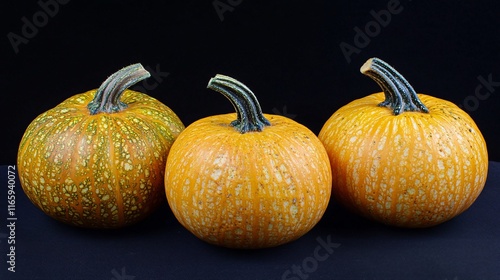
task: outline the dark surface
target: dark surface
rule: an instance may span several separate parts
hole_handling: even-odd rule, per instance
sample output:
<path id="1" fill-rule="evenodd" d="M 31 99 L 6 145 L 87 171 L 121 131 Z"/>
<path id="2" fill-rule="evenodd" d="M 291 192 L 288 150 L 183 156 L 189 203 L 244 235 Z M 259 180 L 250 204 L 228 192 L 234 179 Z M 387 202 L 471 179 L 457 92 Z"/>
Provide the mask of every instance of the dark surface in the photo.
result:
<path id="1" fill-rule="evenodd" d="M 375 83 L 359 73 L 360 66 L 370 57 L 377 56 L 391 64 L 411 82 L 417 91 L 449 100 L 462 106 L 474 119 L 485 136 L 491 160 L 500 162 L 500 109 L 500 42 L 498 1 L 420 1 L 402 0 L 391 9 L 397 11 L 365 41 L 356 43 L 357 28 L 363 30 L 375 21 L 374 15 L 399 1 L 278 1 L 220 0 L 235 5 L 220 18 L 213 5 L 214 1 L 187 1 L 89 0 L 58 4 L 57 10 L 15 51 L 8 38 L 10 32 L 22 36 L 23 17 L 30 21 L 43 10 L 38 1 L 1 1 L 0 77 L 2 130 L 0 164 L 15 164 L 18 144 L 26 127 L 38 115 L 73 95 L 98 87 L 110 74 L 127 65 L 138 62 L 154 72 L 153 77 L 136 88 L 160 100 L 174 110 L 186 125 L 202 117 L 234 111 L 230 104 L 220 95 L 205 88 L 209 79 L 218 73 L 229 75 L 243 82 L 255 92 L 265 112 L 288 115 L 317 133 L 331 114 L 349 101 L 380 91 Z M 64 225 L 45 216 L 28 201 L 16 182 L 16 273 L 7 272 L 8 239 L 6 166 L 2 166 L 0 176 L 0 279 L 110 279 L 114 280 L 165 279 L 284 279 L 381 279 L 500 279 L 500 205 L 500 164 L 492 162 L 487 185 L 476 203 L 466 212 L 457 218 L 434 228 L 419 230 L 396 229 L 370 222 L 348 213 L 333 202 L 321 222 L 310 232 L 297 241 L 277 248 L 253 251 L 239 251 L 215 247 L 198 240 L 179 225 L 166 205 L 143 223 L 118 231 L 100 231 L 80 229 Z M 359 49 L 347 59 L 340 47 L 343 42 Z M 326 242 L 333 243 L 329 251 L 318 246 Z"/>
<path id="2" fill-rule="evenodd" d="M 15 164 L 18 144 L 26 127 L 36 116 L 53 107 L 72 95 L 96 88 L 111 74 L 124 66 L 139 62 L 156 73 L 141 90 L 158 99 L 173 109 L 186 125 L 202 117 L 234 111 L 229 103 L 220 95 L 205 88 L 209 79 L 218 73 L 229 75 L 243 82 L 255 92 L 261 103 L 264 112 L 282 114 L 292 117 L 317 133 L 331 114 L 349 101 L 380 91 L 376 83 L 359 73 L 359 68 L 370 57 L 377 56 L 391 64 L 411 82 L 417 91 L 449 100 L 464 107 L 477 123 L 487 141 L 491 160 L 500 161 L 499 135 L 500 103 L 500 42 L 498 1 L 414 1 L 408 0 L 348 1 L 251 1 L 247 0 L 171 1 L 110 0 L 68 1 L 58 0 L 62 3 L 52 7 L 54 16 L 43 17 L 43 9 L 37 1 L 1 1 L 0 33 L 3 37 L 0 41 L 0 74 L 2 135 L 1 139 L 0 164 Z M 14 48 L 8 37 L 10 33 L 23 36 L 24 18 L 40 26 L 28 33 L 27 41 Z M 213 3 L 234 3 L 220 18 Z M 347 59 L 339 46 L 343 43 L 359 49 Z M 356 30 L 366 30 L 371 35 L 363 40 Z M 58 3 L 53 0 L 41 0 L 41 3 Z M 391 10 L 390 18 L 383 11 Z M 488 87 L 480 80 L 491 82 Z"/>
<path id="3" fill-rule="evenodd" d="M 170 211 L 167 204 L 148 219 L 134 226 L 118 230 L 104 231 L 83 229 L 65 225 L 46 216 L 28 201 L 17 181 L 16 186 L 15 273 L 7 271 L 8 238 L 10 233 L 6 232 L 6 221 L 7 166 L 0 167 L 1 203 L 0 255 L 1 265 L 0 279 L 110 279 L 114 280 L 165 279 L 344 279 L 368 280 L 383 279 L 432 279 L 441 280 L 500 279 L 500 203 L 500 162 L 490 162 L 488 179 L 483 191 L 471 208 L 458 217 L 436 227 L 425 229 L 402 229 L 385 226 L 365 220 L 346 211 L 332 202 L 322 220 L 306 235 L 294 242 L 274 248 L 258 250 L 234 250 L 213 246 L 197 239 L 180 225 Z M 330 244 L 327 250 L 320 244 Z"/>

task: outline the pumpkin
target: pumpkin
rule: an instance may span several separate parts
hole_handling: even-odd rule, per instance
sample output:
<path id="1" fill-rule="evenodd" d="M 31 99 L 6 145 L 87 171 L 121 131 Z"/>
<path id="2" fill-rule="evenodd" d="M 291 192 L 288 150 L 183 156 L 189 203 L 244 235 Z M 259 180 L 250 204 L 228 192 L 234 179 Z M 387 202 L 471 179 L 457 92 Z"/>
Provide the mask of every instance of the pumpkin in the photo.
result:
<path id="1" fill-rule="evenodd" d="M 260 106 L 253 92 L 238 80 L 222 75 L 217 75 L 209 81 L 208 87 L 226 96 L 234 106 L 236 113 L 223 114 L 206 117 L 192 123 L 180 134 L 171 149 L 166 166 L 165 184 L 167 200 L 175 216 L 181 224 L 198 238 L 212 244 L 232 248 L 260 248 L 277 246 L 299 238 L 310 230 L 320 220 L 326 209 L 331 195 L 331 172 L 327 153 L 316 135 L 304 126 L 288 118 L 279 115 L 263 114 Z"/>
<path id="2" fill-rule="evenodd" d="M 378 58 L 371 58 L 361 68 L 361 72 L 371 78 L 379 84 L 383 91 L 353 101 L 337 110 L 325 123 L 319 134 L 319 138 L 324 144 L 329 155 L 333 173 L 332 193 L 333 199 L 357 213 L 373 220 L 390 225 L 402 227 L 430 227 L 451 219 L 469 208 L 482 191 L 487 177 L 488 159 L 486 144 L 481 132 L 469 115 L 451 102 L 424 94 L 417 94 L 405 78 L 392 67 Z"/>
<path id="3" fill-rule="evenodd" d="M 35 118 L 28 127 L 22 138 L 18 152 L 18 168 L 21 185 L 23 190 L 31 202 L 52 218 L 76 226 L 94 228 L 118 228 L 135 223 L 146 217 L 165 201 L 163 180 L 167 155 L 172 143 L 184 127 L 182 123 L 172 110 L 157 100 L 145 94 L 126 89 L 151 75 L 139 64 L 134 64 L 119 71 L 108 78 L 98 89 L 75 95 Z"/>

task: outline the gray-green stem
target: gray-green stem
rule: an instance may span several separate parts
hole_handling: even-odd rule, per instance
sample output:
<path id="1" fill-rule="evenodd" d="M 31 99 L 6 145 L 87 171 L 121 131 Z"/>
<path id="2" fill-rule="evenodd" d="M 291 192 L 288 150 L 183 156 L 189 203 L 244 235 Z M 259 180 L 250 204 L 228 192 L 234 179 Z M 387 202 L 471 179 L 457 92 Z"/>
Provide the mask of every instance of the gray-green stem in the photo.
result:
<path id="1" fill-rule="evenodd" d="M 127 108 L 128 105 L 120 100 L 120 98 L 124 91 L 133 85 L 151 76 L 150 74 L 139 62 L 121 69 L 106 79 L 97 90 L 94 98 L 87 106 L 91 114 L 94 115 L 100 113 L 115 113 Z"/>
<path id="2" fill-rule="evenodd" d="M 429 111 L 427 107 L 422 103 L 414 89 L 403 76 L 387 63 L 377 58 L 371 58 L 361 67 L 360 72 L 373 79 L 382 89 L 385 95 L 385 100 L 377 105 L 391 108 L 394 115 L 398 115 L 404 112 L 419 112 L 428 113 Z"/>
<path id="3" fill-rule="evenodd" d="M 262 131 L 265 126 L 269 126 L 270 122 L 263 115 L 259 102 L 251 90 L 242 83 L 233 78 L 218 74 L 213 78 L 211 78 L 207 86 L 207 87 L 224 95 L 233 105 L 236 111 L 237 119 L 231 122 L 230 125 L 236 128 L 241 134 L 252 131 Z"/>

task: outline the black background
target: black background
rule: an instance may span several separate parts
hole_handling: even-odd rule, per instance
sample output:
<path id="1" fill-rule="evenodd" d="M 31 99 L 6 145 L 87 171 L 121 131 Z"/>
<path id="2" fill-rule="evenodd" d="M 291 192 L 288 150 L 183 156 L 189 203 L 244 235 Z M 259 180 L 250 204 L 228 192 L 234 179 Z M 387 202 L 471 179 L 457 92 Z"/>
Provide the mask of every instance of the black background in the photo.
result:
<path id="1" fill-rule="evenodd" d="M 332 113 L 350 101 L 381 90 L 373 81 L 359 73 L 359 68 L 368 58 L 376 56 L 385 60 L 405 75 L 417 91 L 452 101 L 457 104 L 469 103 L 464 107 L 477 123 L 487 141 L 491 160 L 500 161 L 500 150 L 498 146 L 500 87 L 496 84 L 488 90 L 484 86 L 480 91 L 483 100 L 474 99 L 475 91 L 481 84 L 478 77 L 500 82 L 500 18 L 494 1 L 356 1 L 251 1 L 247 0 L 191 1 L 141 1 L 137 0 L 85 1 L 70 0 L 65 4 L 59 4 L 53 16 L 43 17 L 43 8 L 35 1 L 5 1 L 1 3 L 1 34 L 0 87 L 2 91 L 2 150 L 0 154 L 0 164 L 15 164 L 18 144 L 26 127 L 36 116 L 53 107 L 72 95 L 96 88 L 111 74 L 124 66 L 139 62 L 160 75 L 149 79 L 145 92 L 161 101 L 174 110 L 186 126 L 202 117 L 234 111 L 229 102 L 221 95 L 206 89 L 207 81 L 217 73 L 229 75 L 243 82 L 252 89 L 259 99 L 264 112 L 288 115 L 317 133 Z M 23 17 L 39 27 L 15 51 L 8 34 L 23 36 Z M 373 13 L 388 9 L 390 3 L 397 6 L 397 12 L 382 25 L 376 23 Z M 349 63 L 339 46 L 342 42 L 358 48 L 360 52 L 351 54 Z M 368 25 L 369 41 L 355 40 L 356 28 L 364 30 Z M 218 15 L 213 3 L 224 3 L 231 8 Z"/>
<path id="2" fill-rule="evenodd" d="M 162 75 L 150 78 L 147 93 L 171 107 L 187 125 L 202 117 L 234 111 L 229 102 L 221 95 L 206 89 L 207 81 L 217 73 L 229 75 L 245 83 L 255 92 L 265 112 L 284 114 L 307 126 L 316 134 L 331 114 L 346 103 L 380 90 L 375 83 L 359 73 L 360 66 L 370 57 L 377 56 L 392 64 L 412 83 L 416 90 L 460 104 L 471 101 L 465 108 L 474 119 L 486 138 L 491 160 L 500 161 L 499 137 L 500 86 L 481 90 L 482 100 L 474 99 L 476 87 L 481 86 L 480 77 L 500 82 L 500 11 L 494 1 L 399 1 L 398 13 L 392 15 L 387 25 L 371 31 L 373 36 L 347 61 L 339 45 L 343 43 L 355 46 L 356 27 L 362 30 L 376 22 L 371 11 L 378 13 L 397 1 L 281 1 L 219 0 L 234 5 L 220 17 L 214 7 L 214 1 L 149 1 L 131 0 L 85 1 L 70 0 L 67 4 L 58 4 L 58 11 L 39 27 L 27 43 L 19 45 L 17 54 L 8 38 L 10 32 L 22 36 L 23 16 L 33 24 L 33 16 L 43 10 L 37 1 L 1 1 L 0 39 L 1 139 L 0 165 L 15 164 L 18 144 L 26 127 L 38 115 L 73 95 L 98 87 L 105 78 L 122 67 L 138 62 Z M 21 192 L 17 181 L 18 248 L 18 274 L 5 271 L 6 231 L 4 225 L 0 231 L 2 273 L 13 279 L 121 279 L 115 275 L 132 275 L 137 279 L 278 279 L 294 265 L 301 265 L 319 244 L 316 238 L 330 238 L 341 246 L 307 279 L 495 279 L 499 274 L 498 207 L 499 165 L 493 162 L 485 189 L 471 209 L 450 222 L 425 230 L 397 229 L 370 222 L 351 214 L 332 202 L 320 223 L 309 233 L 297 241 L 277 248 L 254 251 L 229 250 L 212 246 L 198 240 L 178 224 L 166 205 L 146 221 L 122 231 L 103 232 L 77 229 L 55 222 L 36 209 Z M 1 179 L 5 181 L 7 166 L 1 166 Z M 289 279 L 302 279 L 295 274 Z"/>

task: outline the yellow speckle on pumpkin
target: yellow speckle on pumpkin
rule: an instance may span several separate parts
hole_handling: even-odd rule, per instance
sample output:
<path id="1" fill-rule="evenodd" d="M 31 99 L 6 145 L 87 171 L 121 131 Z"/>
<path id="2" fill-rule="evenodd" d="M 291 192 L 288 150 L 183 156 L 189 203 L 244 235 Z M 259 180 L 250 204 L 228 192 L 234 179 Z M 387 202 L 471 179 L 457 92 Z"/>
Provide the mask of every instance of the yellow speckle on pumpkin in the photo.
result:
<path id="1" fill-rule="evenodd" d="M 220 169 L 216 169 L 212 172 L 211 177 L 214 180 L 218 180 L 222 173 L 222 170 Z"/>
<path id="2" fill-rule="evenodd" d="M 443 168 L 444 170 L 444 165 L 442 160 L 438 160 L 437 162 L 438 168 L 442 170 Z"/>
<path id="3" fill-rule="evenodd" d="M 127 163 L 124 164 L 124 169 L 127 171 L 129 171 L 133 169 L 133 166 L 131 164 Z"/>

